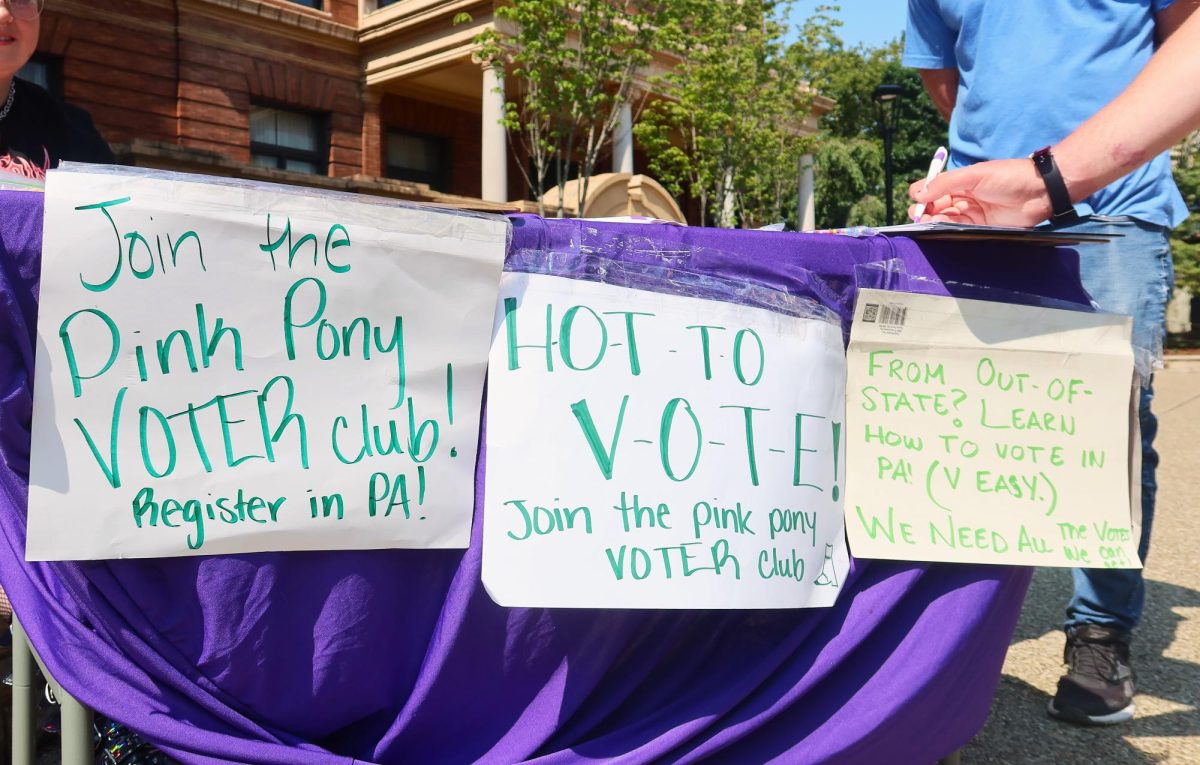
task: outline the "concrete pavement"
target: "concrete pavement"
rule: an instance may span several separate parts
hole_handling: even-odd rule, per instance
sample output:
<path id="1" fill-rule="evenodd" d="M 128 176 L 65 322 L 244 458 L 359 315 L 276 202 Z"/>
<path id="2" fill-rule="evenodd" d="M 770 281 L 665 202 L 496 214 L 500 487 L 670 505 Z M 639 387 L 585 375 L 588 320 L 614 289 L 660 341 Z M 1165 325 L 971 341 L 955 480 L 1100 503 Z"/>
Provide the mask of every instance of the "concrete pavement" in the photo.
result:
<path id="1" fill-rule="evenodd" d="M 1155 378 L 1155 407 L 1160 425 L 1156 446 L 1161 456 L 1158 504 L 1146 572 L 1147 602 L 1142 624 L 1133 643 L 1133 663 L 1138 682 L 1137 713 L 1131 723 L 1107 728 L 1078 728 L 1049 719 L 1044 710 L 1063 670 L 1063 610 L 1072 588 L 1067 569 L 1039 569 L 1036 573 L 1008 654 L 986 728 L 960 753 L 963 765 L 981 763 L 1070 765 L 1074 763 L 1175 763 L 1189 765 L 1200 763 L 1200 359 L 1171 361 Z"/>

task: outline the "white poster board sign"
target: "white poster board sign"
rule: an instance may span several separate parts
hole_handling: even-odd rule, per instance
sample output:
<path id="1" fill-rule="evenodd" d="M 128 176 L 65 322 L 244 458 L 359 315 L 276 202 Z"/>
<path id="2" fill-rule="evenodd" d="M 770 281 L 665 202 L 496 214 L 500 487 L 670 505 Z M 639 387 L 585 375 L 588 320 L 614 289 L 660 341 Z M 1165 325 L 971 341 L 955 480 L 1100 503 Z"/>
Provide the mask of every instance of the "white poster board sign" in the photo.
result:
<path id="1" fill-rule="evenodd" d="M 649 608 L 788 608 L 832 605 L 848 570 L 840 496 L 843 477 L 844 352 L 840 327 L 821 319 L 792 317 L 758 308 L 543 275 L 505 274 L 496 314 L 488 383 L 483 581 L 494 601 L 506 606 Z"/>
<path id="2" fill-rule="evenodd" d="M 848 443 L 847 526 L 852 551 L 857 557 L 1053 566 L 1138 568 L 1138 538 L 1131 520 L 1129 461 L 1133 363 L 1129 317 L 863 289 L 859 294 L 848 353 L 847 412 Z"/>
<path id="3" fill-rule="evenodd" d="M 479 406 L 507 224 L 503 219 L 406 208 L 380 201 L 258 184 L 221 183 L 180 176 L 51 172 L 47 185 L 37 356 L 27 551 L 28 560 L 163 556 L 281 550 L 466 546 L 469 541 Z"/>

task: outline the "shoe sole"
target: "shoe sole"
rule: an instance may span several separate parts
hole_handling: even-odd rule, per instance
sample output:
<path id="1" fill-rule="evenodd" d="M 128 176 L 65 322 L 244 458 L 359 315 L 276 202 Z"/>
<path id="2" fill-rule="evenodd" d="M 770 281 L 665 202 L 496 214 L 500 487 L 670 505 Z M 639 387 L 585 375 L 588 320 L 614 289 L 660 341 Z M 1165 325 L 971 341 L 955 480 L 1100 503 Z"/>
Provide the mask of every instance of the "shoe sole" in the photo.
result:
<path id="1" fill-rule="evenodd" d="M 1050 716 L 1063 721 L 1080 725 L 1102 726 L 1123 723 L 1132 719 L 1136 710 L 1135 704 L 1131 702 L 1128 706 L 1115 712 L 1104 715 L 1088 715 L 1080 710 L 1071 707 L 1067 707 L 1061 710 L 1056 707 L 1053 698 L 1048 702 L 1047 711 Z"/>

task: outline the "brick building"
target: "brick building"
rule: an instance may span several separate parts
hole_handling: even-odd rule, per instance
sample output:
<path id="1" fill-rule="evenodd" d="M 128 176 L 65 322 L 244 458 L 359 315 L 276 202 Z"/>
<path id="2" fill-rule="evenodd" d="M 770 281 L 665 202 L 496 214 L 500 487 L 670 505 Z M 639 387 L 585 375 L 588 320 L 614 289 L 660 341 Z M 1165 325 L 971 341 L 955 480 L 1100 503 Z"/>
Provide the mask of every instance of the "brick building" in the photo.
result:
<path id="1" fill-rule="evenodd" d="M 38 54 L 22 74 L 88 110 L 121 161 L 131 165 L 286 182 L 482 208 L 511 209 L 509 201 L 526 199 L 527 191 L 498 119 L 504 102 L 490 73 L 472 61 L 475 35 L 493 22 L 492 0 L 58 0 L 49 0 L 43 16 Z M 642 159 L 626 134 L 615 139 L 613 169 L 631 174 Z M 629 196 L 667 195 L 655 181 L 637 176 Z M 455 16 L 466 13 L 471 21 L 454 25 Z"/>

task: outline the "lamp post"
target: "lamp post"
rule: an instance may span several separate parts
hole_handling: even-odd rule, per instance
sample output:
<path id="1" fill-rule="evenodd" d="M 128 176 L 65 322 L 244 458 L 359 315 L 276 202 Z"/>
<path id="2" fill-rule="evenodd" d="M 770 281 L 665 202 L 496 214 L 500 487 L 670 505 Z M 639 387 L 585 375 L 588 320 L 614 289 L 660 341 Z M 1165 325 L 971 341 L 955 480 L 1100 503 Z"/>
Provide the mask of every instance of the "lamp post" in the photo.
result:
<path id="1" fill-rule="evenodd" d="M 905 94 L 902 86 L 894 84 L 881 84 L 873 91 L 873 98 L 878 105 L 884 140 L 885 164 L 885 184 L 887 225 L 894 225 L 894 206 L 892 152 L 893 138 L 896 129 L 897 117 L 895 108 L 897 100 Z"/>

